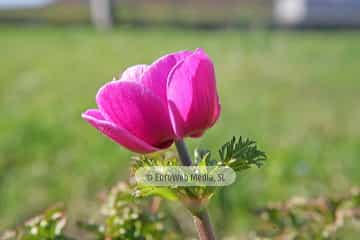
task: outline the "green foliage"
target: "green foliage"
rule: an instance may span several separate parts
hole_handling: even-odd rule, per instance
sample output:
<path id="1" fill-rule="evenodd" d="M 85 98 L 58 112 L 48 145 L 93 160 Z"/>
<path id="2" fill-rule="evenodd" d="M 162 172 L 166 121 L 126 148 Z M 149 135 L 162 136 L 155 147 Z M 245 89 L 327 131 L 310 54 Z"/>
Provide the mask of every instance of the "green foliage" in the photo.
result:
<path id="1" fill-rule="evenodd" d="M 133 162 L 131 170 L 133 176 L 135 172 L 139 168 L 143 167 L 166 166 L 178 166 L 179 164 L 176 154 L 170 150 L 168 151 L 163 151 L 147 155 L 140 155 L 132 157 Z M 132 194 L 136 197 L 141 197 L 158 196 L 170 200 L 176 200 L 177 196 L 175 191 L 176 189 L 176 185 L 172 188 L 167 187 L 155 186 L 136 184 L 134 193 Z"/>
<path id="2" fill-rule="evenodd" d="M 139 197 L 159 196 L 168 200 L 180 200 L 191 212 L 206 205 L 209 200 L 214 193 L 216 189 L 215 187 L 207 186 L 188 186 L 190 187 L 179 186 L 175 184 L 169 187 L 145 185 L 136 182 L 134 196 Z M 133 174 L 134 172 L 141 167 L 166 166 L 181 166 L 181 161 L 179 161 L 177 154 L 171 150 L 164 151 L 153 154 L 134 157 L 134 163 L 132 169 Z M 195 150 L 195 161 L 193 165 L 200 166 L 204 166 L 213 161 L 210 160 L 211 152 L 200 150 Z"/>
<path id="3" fill-rule="evenodd" d="M 194 154 L 194 165 L 197 166 L 216 166 L 218 165 L 218 161 L 212 158 L 212 155 L 210 150 L 204 149 L 195 149 Z"/>
<path id="4" fill-rule="evenodd" d="M 266 159 L 265 153 L 257 148 L 255 141 L 254 141 L 240 137 L 238 141 L 234 136 L 230 141 L 224 144 L 219 151 L 220 159 L 214 159 L 210 150 L 204 149 L 195 149 L 192 167 L 193 166 L 205 167 L 208 166 L 217 167 L 224 166 L 228 166 L 232 168 L 236 171 L 239 171 L 247 169 L 254 165 L 261 167 Z M 137 183 L 136 188 L 135 197 L 159 196 L 171 200 L 180 200 L 186 207 L 192 211 L 196 211 L 206 206 L 210 199 L 218 188 L 213 186 L 179 186 L 175 184 L 169 187 L 157 186 L 153 186 Z M 148 155 L 141 155 L 133 158 L 134 162 L 132 170 L 133 174 L 141 167 L 168 166 L 180 166 L 182 165 L 178 155 L 171 150 Z M 207 172 L 203 172 L 205 175 Z"/>
<path id="5" fill-rule="evenodd" d="M 222 146 L 219 151 L 220 160 L 220 164 L 231 167 L 236 171 L 246 170 L 250 168 L 254 165 L 258 167 L 262 166 L 267 158 L 265 152 L 258 149 L 255 141 L 249 139 L 245 139 L 240 136 L 237 141 L 236 137 L 234 137 Z"/>
<path id="6" fill-rule="evenodd" d="M 88 233 L 89 238 L 85 239 L 104 240 L 152 240 L 163 239 L 176 240 L 180 236 L 176 232 L 172 230 L 172 226 L 166 220 L 164 212 L 159 209 L 160 205 L 159 199 L 155 199 L 151 201 L 137 199 L 132 196 L 133 190 L 127 183 L 121 182 L 112 188 L 108 195 L 104 198 L 104 203 L 101 208 L 102 221 L 98 223 L 79 221 L 77 226 Z M 63 207 L 54 207 L 47 210 L 42 214 L 31 219 L 14 231 L 7 231 L 3 234 L 0 234 L 0 240 L 74 240 L 63 233 L 67 222 L 65 213 Z"/>
<path id="7" fill-rule="evenodd" d="M 356 239 L 356 228 L 360 220 L 360 188 L 353 188 L 350 192 L 334 197 L 323 197 L 311 198 L 295 197 L 281 203 L 270 203 L 266 207 L 256 210 L 258 221 L 252 229 L 256 230 L 250 234 L 250 239 L 256 239 L 277 240 L 281 239 L 300 240 Z M 103 216 L 101 223 L 78 222 L 79 226 L 88 233 L 86 239 L 102 240 L 106 239 L 111 240 L 149 240 L 166 239 L 171 240 L 184 239 L 182 235 L 169 224 L 169 216 L 159 209 L 159 199 L 154 199 L 150 202 L 143 199 L 133 198 L 133 189 L 127 183 L 121 182 L 108 193 L 100 210 Z M 8 231 L 0 236 L 0 240 L 74 240 L 65 234 L 66 215 L 62 207 L 57 206 L 48 209 L 42 214 L 27 221 L 14 231 Z M 355 229 L 354 237 L 347 238 L 348 234 L 343 235 L 342 229 Z"/>
<path id="8" fill-rule="evenodd" d="M 80 227 L 94 235 L 96 239 L 101 240 L 105 239 L 118 240 L 126 240 L 130 239 L 135 240 L 170 239 L 175 239 L 176 235 L 169 229 L 169 225 L 165 230 L 165 221 L 163 212 L 159 212 L 158 209 L 152 209 L 148 201 L 141 200 L 133 198 L 131 187 L 127 183 L 121 182 L 111 190 L 102 208 L 103 222 L 104 223 L 98 224 L 83 222 L 79 222 Z"/>
<path id="9" fill-rule="evenodd" d="M 10 231 L 6 232 L 3 236 L 0 236 L 0 240 L 69 240 L 73 239 L 64 235 L 64 228 L 66 224 L 66 219 L 63 207 L 54 207 L 45 211 L 44 213 L 29 220 L 21 227 L 14 231 Z"/>
<path id="10" fill-rule="evenodd" d="M 136 170 L 141 167 L 163 166 L 179 166 L 179 161 L 175 152 L 171 150 L 167 150 L 165 151 L 161 151 L 146 155 L 139 155 L 135 156 L 132 158 L 133 162 L 132 167 L 133 170 Z"/>
<path id="11" fill-rule="evenodd" d="M 353 225 L 354 227 L 360 222 L 360 189 L 355 188 L 350 192 L 340 196 L 331 198 L 327 197 L 320 197 L 311 199 L 300 197 L 295 197 L 285 202 L 270 204 L 266 207 L 257 211 L 260 220 L 257 227 L 256 236 L 274 239 L 286 239 L 309 240 L 318 239 L 316 240 L 339 239 L 343 239 L 339 233 L 342 228 Z"/>

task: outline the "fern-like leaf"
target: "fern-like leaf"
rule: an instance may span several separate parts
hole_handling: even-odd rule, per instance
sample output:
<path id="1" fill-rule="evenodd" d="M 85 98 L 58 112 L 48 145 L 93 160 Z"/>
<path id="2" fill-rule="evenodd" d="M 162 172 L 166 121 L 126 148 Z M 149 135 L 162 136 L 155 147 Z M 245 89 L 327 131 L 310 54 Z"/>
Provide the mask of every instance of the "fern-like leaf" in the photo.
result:
<path id="1" fill-rule="evenodd" d="M 221 161 L 220 164 L 231 167 L 236 171 L 239 171 L 251 168 L 253 166 L 261 167 L 264 163 L 267 158 L 266 153 L 258 149 L 255 141 L 245 138 L 239 137 L 237 140 L 234 136 L 230 141 L 226 143 L 219 149 L 219 153 Z"/>

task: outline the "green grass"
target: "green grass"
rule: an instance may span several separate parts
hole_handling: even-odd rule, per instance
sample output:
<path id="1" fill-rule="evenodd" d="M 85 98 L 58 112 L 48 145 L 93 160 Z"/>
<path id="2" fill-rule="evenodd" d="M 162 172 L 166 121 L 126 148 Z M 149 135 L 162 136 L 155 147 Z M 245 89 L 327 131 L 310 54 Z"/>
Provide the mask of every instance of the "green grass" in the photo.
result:
<path id="1" fill-rule="evenodd" d="M 191 147 L 202 145 L 216 149 L 227 139 L 234 135 L 248 136 L 257 140 L 261 148 L 268 153 L 269 161 L 261 170 L 252 169 L 239 176 L 235 185 L 227 188 L 222 199 L 226 201 L 225 211 L 219 211 L 220 199 L 215 199 L 210 208 L 214 219 L 223 230 L 223 215 L 229 222 L 228 232 L 235 235 L 251 227 L 252 219 L 250 210 L 269 201 L 281 200 L 294 195 L 313 195 L 344 191 L 360 182 L 360 100 L 359 33 L 335 32 L 268 32 L 264 31 L 234 32 L 177 31 L 172 29 L 122 30 L 118 29 L 111 33 L 96 33 L 90 29 L 70 28 L 55 29 L 42 27 L 36 28 L 1 26 L 0 31 L 0 215 L 0 229 L 14 225 L 52 203 L 61 201 L 66 203 L 71 220 L 93 216 L 88 209 L 94 207 L 98 193 L 127 176 L 130 153 L 102 136 L 80 118 L 81 111 L 95 106 L 94 97 L 99 87 L 130 65 L 150 62 L 163 54 L 182 49 L 205 48 L 215 63 L 223 113 L 220 120 L 202 139 L 188 141 Z"/>

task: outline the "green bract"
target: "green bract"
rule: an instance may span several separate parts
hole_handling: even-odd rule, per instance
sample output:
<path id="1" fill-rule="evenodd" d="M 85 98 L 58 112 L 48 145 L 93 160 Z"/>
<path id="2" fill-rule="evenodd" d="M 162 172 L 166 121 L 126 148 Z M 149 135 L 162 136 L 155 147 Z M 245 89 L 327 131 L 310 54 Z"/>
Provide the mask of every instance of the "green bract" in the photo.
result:
<path id="1" fill-rule="evenodd" d="M 226 166 L 230 167 L 237 172 L 251 168 L 253 166 L 261 167 L 267 158 L 265 153 L 257 148 L 256 142 L 251 140 L 240 137 L 237 140 L 234 136 L 232 139 L 221 146 L 219 152 L 219 158 L 214 158 L 210 150 L 204 149 L 196 149 L 194 152 L 194 156 L 192 166 Z M 179 200 L 192 212 L 200 210 L 205 207 L 211 198 L 219 187 L 209 186 L 194 186 L 186 187 L 174 185 L 169 187 L 144 185 L 142 184 L 136 184 L 136 190 L 133 194 L 137 197 L 159 196 L 169 200 Z M 133 174 L 138 169 L 143 167 L 166 166 L 182 166 L 182 163 L 177 155 L 174 151 L 169 150 L 147 155 L 141 155 L 134 158 L 134 162 L 132 170 Z"/>

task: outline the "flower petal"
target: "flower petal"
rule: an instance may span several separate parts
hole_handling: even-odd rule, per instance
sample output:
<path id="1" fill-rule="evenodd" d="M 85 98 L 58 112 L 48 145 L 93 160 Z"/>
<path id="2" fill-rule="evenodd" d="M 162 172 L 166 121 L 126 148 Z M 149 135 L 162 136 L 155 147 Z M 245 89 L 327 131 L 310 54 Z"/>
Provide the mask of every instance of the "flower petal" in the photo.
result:
<path id="1" fill-rule="evenodd" d="M 105 135 L 121 145 L 132 151 L 140 153 L 146 153 L 155 151 L 159 150 L 159 149 L 150 145 L 133 135 L 125 129 L 121 128 L 106 120 L 102 115 L 97 109 L 91 109 L 82 114 L 82 116 L 85 120 Z"/>
<path id="2" fill-rule="evenodd" d="M 122 73 L 120 77 L 120 81 L 125 81 L 140 82 L 144 73 L 148 67 L 148 65 L 142 64 L 140 65 L 138 65 L 132 66 L 128 68 Z"/>
<path id="3" fill-rule="evenodd" d="M 167 92 L 168 104 L 172 125 L 176 135 L 179 138 L 186 136 L 198 137 L 202 135 L 202 132 L 209 128 L 215 123 L 219 116 L 220 112 L 220 107 L 216 87 L 215 73 L 213 64 L 211 60 L 202 49 L 198 49 L 190 56 L 189 56 L 175 66 L 171 72 L 168 79 Z"/>
<path id="4" fill-rule="evenodd" d="M 145 87 L 135 82 L 121 81 L 114 81 L 107 84 L 100 89 L 97 95 L 96 100 L 100 111 L 104 118 L 119 127 L 125 129 L 138 138 L 149 144 L 158 148 L 162 148 L 172 143 L 174 136 L 170 120 L 168 114 L 167 106 L 162 103 L 159 97 L 155 96 L 152 92 Z"/>
<path id="5" fill-rule="evenodd" d="M 192 54 L 192 51 L 181 51 L 173 53 L 164 56 L 160 58 L 150 65 L 146 70 L 143 75 L 141 82 L 144 86 L 152 90 L 155 95 L 159 96 L 162 101 L 167 104 L 166 94 L 166 90 L 167 80 L 169 74 L 172 69 L 176 64 Z"/>

